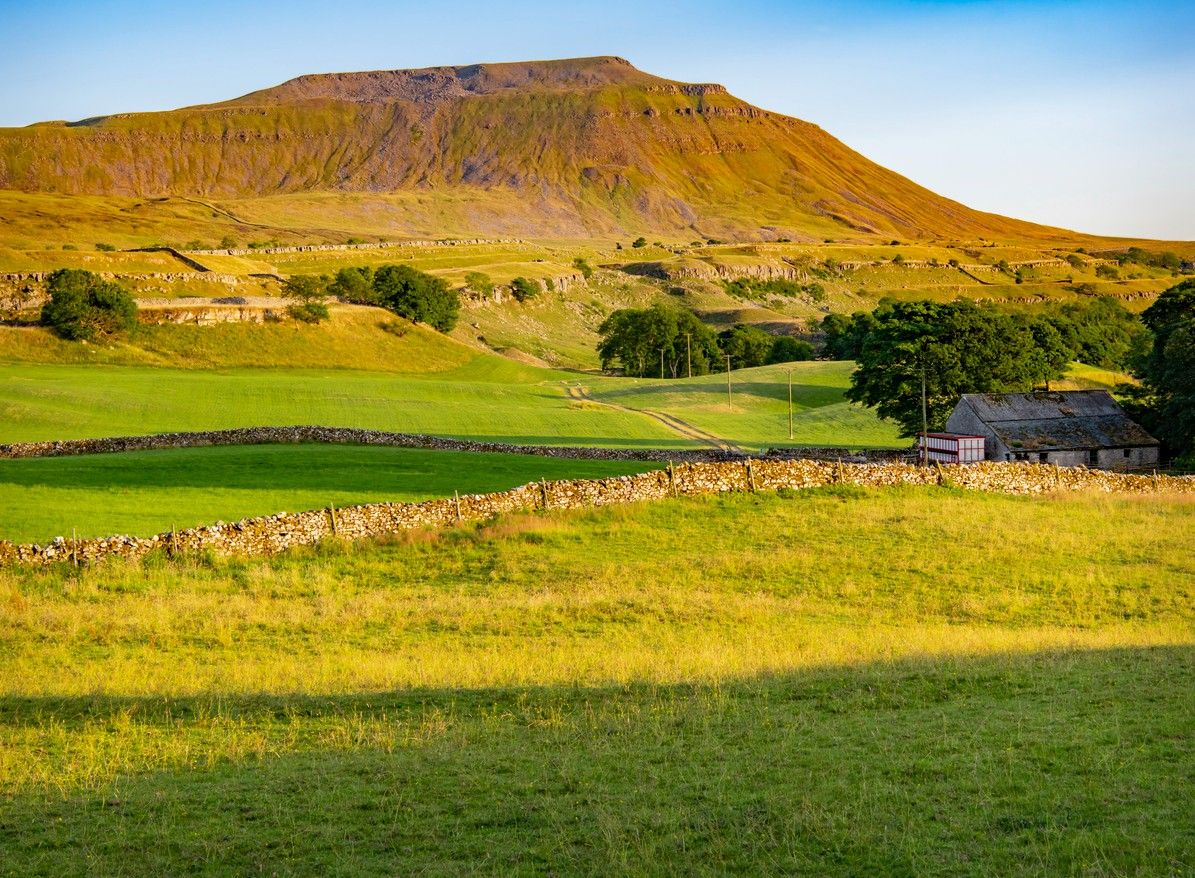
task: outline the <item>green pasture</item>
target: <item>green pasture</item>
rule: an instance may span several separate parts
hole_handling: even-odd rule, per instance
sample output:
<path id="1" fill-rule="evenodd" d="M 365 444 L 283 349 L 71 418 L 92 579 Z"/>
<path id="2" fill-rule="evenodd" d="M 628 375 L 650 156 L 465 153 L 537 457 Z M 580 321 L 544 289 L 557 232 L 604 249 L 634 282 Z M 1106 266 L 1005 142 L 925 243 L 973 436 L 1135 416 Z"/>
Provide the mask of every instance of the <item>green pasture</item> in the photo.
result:
<path id="1" fill-rule="evenodd" d="M 365 446 L 321 445 L 259 445 L 182 449 L 85 456 L 0 461 L 0 538 L 18 542 L 46 541 L 60 535 L 85 537 L 115 534 L 149 535 L 169 530 L 260 515 L 370 502 L 405 501 L 504 490 L 539 479 L 594 478 L 646 471 L 653 465 L 628 462 L 569 460 L 526 455 L 480 454 Z"/>
<path id="2" fill-rule="evenodd" d="M 793 445 L 834 446 L 855 448 L 903 446 L 910 442 L 899 437 L 896 425 L 879 420 L 873 411 L 850 403 L 842 398 L 855 364 L 848 362 L 813 361 L 732 371 L 729 395 L 725 373 L 682 379 L 653 380 L 633 379 L 601 379 L 577 381 L 591 388 L 592 399 L 632 408 L 665 412 L 748 449 Z M 794 432 L 791 442 L 788 437 L 788 370 L 792 372 Z"/>
<path id="3" fill-rule="evenodd" d="M 0 442 L 125 435 L 266 425 L 314 424 L 448 435 L 472 439 L 547 444 L 678 447 L 692 445 L 645 416 L 571 401 L 559 378 L 548 372 L 537 373 L 538 380 L 506 380 L 510 374 L 525 374 L 525 368 L 494 357 L 472 366 L 428 377 L 348 370 L 254 369 L 196 370 L 144 367 L 0 365 Z"/>
<path id="4" fill-rule="evenodd" d="M 1195 705 L 1195 572 L 1189 550 L 1195 505 L 1180 497 L 1013 498 L 934 489 L 838 489 L 732 496 L 522 516 L 374 545 L 327 546 L 271 559 L 163 561 L 0 573 L 0 851 L 11 874 L 630 874 L 973 875 L 1004 874 L 1176 875 L 1195 862 Z"/>

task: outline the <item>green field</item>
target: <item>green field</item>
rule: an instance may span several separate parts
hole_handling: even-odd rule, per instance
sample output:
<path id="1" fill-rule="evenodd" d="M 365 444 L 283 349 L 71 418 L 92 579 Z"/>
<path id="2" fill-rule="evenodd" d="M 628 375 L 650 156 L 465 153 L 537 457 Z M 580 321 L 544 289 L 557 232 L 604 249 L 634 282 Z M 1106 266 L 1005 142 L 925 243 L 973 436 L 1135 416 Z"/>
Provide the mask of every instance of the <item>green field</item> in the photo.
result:
<path id="1" fill-rule="evenodd" d="M 624 462 L 572 460 L 520 455 L 478 454 L 364 446 L 262 445 L 170 450 L 59 458 L 0 460 L 0 538 L 18 542 L 46 541 L 58 535 L 86 537 L 116 534 L 149 535 L 169 530 L 260 515 L 369 502 L 412 501 L 463 494 L 504 490 L 543 478 L 593 478 L 642 472 L 653 465 Z"/>
<path id="2" fill-rule="evenodd" d="M 592 388 L 592 399 L 624 406 L 672 414 L 693 425 L 749 449 L 789 445 L 865 447 L 896 447 L 908 444 L 894 424 L 878 420 L 873 411 L 847 402 L 843 397 L 854 363 L 814 361 L 733 371 L 729 399 L 726 374 L 671 380 L 607 379 L 581 383 Z M 794 438 L 788 441 L 787 372 L 792 369 L 794 413 Z"/>
<path id="3" fill-rule="evenodd" d="M 453 369 L 419 375 L 342 369 L 235 368 L 191 370 L 144 366 L 0 364 L 0 443 L 265 425 L 319 424 L 426 433 L 483 440 L 555 444 L 648 447 L 694 447 L 695 442 L 632 408 L 666 412 L 750 449 L 787 443 L 785 372 L 777 366 L 734 373 L 739 386 L 734 413 L 726 410 L 724 377 L 710 376 L 690 382 L 626 380 L 534 368 L 486 355 Z M 841 398 L 850 372 L 850 363 L 794 363 L 795 444 L 861 447 L 903 445 L 893 426 L 880 422 L 871 411 L 848 404 Z M 589 390 L 589 399 L 570 396 L 580 386 Z"/>
<path id="4" fill-rule="evenodd" d="M 151 561 L 81 570 L 0 571 L 0 838 L 5 872 L 24 875 L 588 873 L 1006 874 L 1181 875 L 1195 859 L 1195 705 L 1195 579 L 1189 549 L 1195 514 L 1190 498 L 1017 498 L 933 489 L 826 489 L 788 494 L 740 495 L 501 519 L 441 534 L 412 534 L 388 544 L 321 548 L 266 560 Z"/>

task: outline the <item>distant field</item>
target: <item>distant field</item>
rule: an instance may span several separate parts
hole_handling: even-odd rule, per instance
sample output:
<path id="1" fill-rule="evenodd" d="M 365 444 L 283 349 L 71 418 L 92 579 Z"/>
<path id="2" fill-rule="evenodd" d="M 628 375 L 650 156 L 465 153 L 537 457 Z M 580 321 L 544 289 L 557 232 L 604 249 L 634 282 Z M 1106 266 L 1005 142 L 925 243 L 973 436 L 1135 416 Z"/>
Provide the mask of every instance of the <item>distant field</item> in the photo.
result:
<path id="1" fill-rule="evenodd" d="M 169 530 L 260 515 L 369 502 L 406 501 L 503 490 L 543 478 L 593 478 L 646 471 L 654 465 L 628 462 L 587 461 L 500 454 L 476 454 L 379 447 L 303 445 L 276 445 L 185 449 L 91 456 L 0 461 L 0 538 L 18 542 L 47 541 L 55 536 L 149 535 Z"/>
<path id="2" fill-rule="evenodd" d="M 683 873 L 1180 875 L 1195 856 L 1191 689 L 1195 689 L 1195 573 L 1188 549 L 1195 507 L 1188 499 L 1081 496 L 1027 499 L 924 489 L 882 491 L 827 489 L 784 496 L 742 495 L 523 517 L 375 546 L 327 547 L 267 560 L 121 563 L 90 570 L 0 571 L 0 825 L 5 871 L 23 875 L 301 872 L 339 875 L 479 872 L 640 874 L 657 862 Z"/>
<path id="3" fill-rule="evenodd" d="M 689 379 L 664 380 L 610 379 L 578 382 L 590 386 L 593 400 L 672 414 L 704 430 L 751 449 L 790 445 L 865 447 L 889 447 L 907 445 L 909 440 L 900 438 L 897 426 L 878 420 L 873 411 L 847 402 L 842 398 L 855 364 L 848 362 L 824 362 L 816 361 L 733 371 L 731 378 L 731 393 L 728 401 L 726 374 L 715 374 Z M 794 440 L 788 440 L 787 368 L 793 370 Z"/>

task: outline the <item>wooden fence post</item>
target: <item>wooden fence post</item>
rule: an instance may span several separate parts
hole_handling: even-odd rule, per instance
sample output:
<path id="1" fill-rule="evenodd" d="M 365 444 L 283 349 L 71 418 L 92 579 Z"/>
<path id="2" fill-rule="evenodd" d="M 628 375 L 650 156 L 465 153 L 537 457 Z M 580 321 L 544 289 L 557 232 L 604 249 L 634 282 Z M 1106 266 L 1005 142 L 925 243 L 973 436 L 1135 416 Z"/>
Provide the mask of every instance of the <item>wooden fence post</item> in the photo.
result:
<path id="1" fill-rule="evenodd" d="M 546 480 L 542 476 L 541 479 L 542 508 L 547 511 L 549 507 L 548 491 Z"/>
<path id="2" fill-rule="evenodd" d="M 459 492 L 455 490 L 454 491 L 456 518 L 458 524 L 462 523 L 462 516 Z"/>
<path id="3" fill-rule="evenodd" d="M 752 462 L 752 458 L 748 457 L 746 460 L 746 466 L 749 490 L 754 494 L 756 491 L 756 485 L 754 477 Z"/>
<path id="4" fill-rule="evenodd" d="M 677 489 L 675 481 L 675 476 L 673 464 L 670 460 L 667 468 L 670 492 L 674 499 L 677 495 Z"/>
<path id="5" fill-rule="evenodd" d="M 338 526 L 334 504 L 330 503 L 328 508 L 332 532 L 334 536 L 338 536 Z"/>

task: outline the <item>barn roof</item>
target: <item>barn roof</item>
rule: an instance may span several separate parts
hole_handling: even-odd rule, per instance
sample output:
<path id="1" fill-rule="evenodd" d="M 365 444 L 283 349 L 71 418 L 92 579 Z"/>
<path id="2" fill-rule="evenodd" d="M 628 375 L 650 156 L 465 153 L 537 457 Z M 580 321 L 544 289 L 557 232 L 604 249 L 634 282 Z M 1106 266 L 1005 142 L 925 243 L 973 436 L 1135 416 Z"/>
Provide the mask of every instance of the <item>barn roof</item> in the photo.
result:
<path id="1" fill-rule="evenodd" d="M 1111 448 L 1158 445 L 1157 441 L 1125 414 L 1108 392 L 1100 390 L 1002 394 L 964 394 L 961 404 L 968 404 L 980 420 L 987 424 L 1003 443 L 1011 448 L 1036 451 Z"/>

